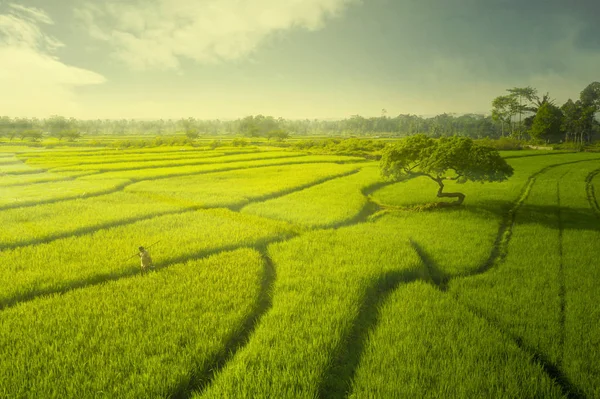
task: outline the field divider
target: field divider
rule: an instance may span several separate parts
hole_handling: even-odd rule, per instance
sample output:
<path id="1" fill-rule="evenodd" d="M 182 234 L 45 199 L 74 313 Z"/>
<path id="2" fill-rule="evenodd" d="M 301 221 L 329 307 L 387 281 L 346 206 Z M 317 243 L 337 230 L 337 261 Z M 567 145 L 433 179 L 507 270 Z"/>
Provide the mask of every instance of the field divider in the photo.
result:
<path id="1" fill-rule="evenodd" d="M 37 169 L 9 172 L 1 172 L 0 174 L 4 175 L 13 176 L 17 176 L 35 174 L 46 172 L 49 170 L 41 168 L 37 168 Z"/>
<path id="2" fill-rule="evenodd" d="M 264 165 L 252 165 L 243 167 L 218 169 L 207 171 L 201 171 L 182 173 L 178 173 L 166 176 L 148 177 L 138 179 L 132 178 L 128 178 L 129 181 L 121 184 L 110 189 L 92 193 L 86 193 L 85 196 L 79 195 L 43 200 L 39 200 L 35 202 L 31 201 L 5 205 L 0 205 L 0 211 L 5 209 L 24 208 L 30 207 L 42 204 L 54 203 L 76 199 L 94 197 L 112 193 L 124 190 L 127 186 L 144 181 L 153 181 L 175 177 L 191 176 L 223 172 L 228 171 L 251 169 L 266 167 L 292 165 L 330 163 L 340 164 L 353 163 L 359 163 L 360 161 L 354 160 L 342 161 L 322 160 L 314 161 L 280 163 Z M 82 177 L 89 177 L 89 174 Z"/>
<path id="3" fill-rule="evenodd" d="M 415 241 L 411 238 L 409 238 L 409 242 L 415 251 L 421 259 L 424 265 L 427 272 L 426 278 L 424 280 L 437 288 L 442 292 L 446 292 L 448 288 L 448 284 L 451 278 L 452 277 L 443 272 L 439 266 L 427 252 Z"/>
<path id="4" fill-rule="evenodd" d="M 71 237 L 80 237 L 86 235 L 92 234 L 100 230 L 110 229 L 111 228 L 124 226 L 141 221 L 148 220 L 167 215 L 180 214 L 197 211 L 203 209 L 211 209 L 198 206 L 188 206 L 180 209 L 164 211 L 148 215 L 133 217 L 96 225 L 87 226 L 73 230 L 50 235 L 46 237 L 18 242 L 11 244 L 0 244 L 0 251 L 5 250 L 9 250 L 32 245 L 46 244 L 61 239 Z"/>
<path id="5" fill-rule="evenodd" d="M 559 340 L 560 354 L 559 352 L 558 361 L 559 365 L 562 366 L 564 351 L 566 331 L 566 315 L 565 311 L 566 305 L 566 290 L 564 266 L 563 253 L 563 236 L 564 226 L 562 218 L 560 192 L 560 181 L 558 180 L 556 185 L 557 193 L 557 204 L 559 244 L 558 250 L 560 259 L 559 260 L 559 267 L 558 272 L 560 305 L 559 322 L 560 333 Z"/>
<path id="6" fill-rule="evenodd" d="M 573 384 L 570 380 L 561 370 L 559 366 L 551 361 L 543 354 L 530 347 L 523 342 L 522 338 L 517 336 L 502 328 L 500 322 L 491 317 L 482 311 L 460 301 L 455 293 L 453 296 L 457 303 L 475 316 L 487 322 L 489 326 L 495 329 L 510 339 L 523 351 L 530 356 L 532 364 L 540 366 L 545 373 L 555 382 L 562 392 L 565 397 L 569 399 L 585 399 L 585 396 L 577 386 Z"/>
<path id="7" fill-rule="evenodd" d="M 19 242 L 11 244 L 0 245 L 0 250 L 9 250 L 30 245 L 45 244 L 59 239 L 76 236 L 81 236 L 94 233 L 99 230 L 109 229 L 110 228 L 124 226 L 140 221 L 152 219 L 156 217 L 172 214 L 178 214 L 202 210 L 225 208 L 235 212 L 239 212 L 244 207 L 252 203 L 259 202 L 287 195 L 291 193 L 322 184 L 328 181 L 355 174 L 361 170 L 359 168 L 333 176 L 329 176 L 310 183 L 255 198 L 245 203 L 226 207 L 218 205 L 214 206 L 192 205 L 186 206 L 176 210 L 171 210 L 144 216 L 123 219 L 107 223 L 95 225 L 47 236 L 47 237 Z"/>
<path id="8" fill-rule="evenodd" d="M 88 287 L 102 284 L 109 282 L 131 277 L 141 273 L 139 266 L 132 266 L 117 272 L 100 274 L 87 278 L 71 282 L 67 287 L 57 288 L 38 289 L 24 294 L 15 296 L 0 302 L 0 311 L 10 308 L 22 303 L 29 302 L 38 298 L 50 295 L 61 294 Z M 226 245 L 215 248 L 202 250 L 175 257 L 169 258 L 155 264 L 155 273 L 174 264 L 184 263 L 189 260 L 197 260 L 225 252 L 229 252 L 238 249 L 252 247 L 265 247 L 272 243 L 283 242 L 295 237 L 299 234 L 290 232 L 287 237 L 269 237 L 260 239 L 249 245 Z"/>
<path id="9" fill-rule="evenodd" d="M 229 159 L 219 162 L 203 162 L 203 160 L 219 159 L 221 157 L 213 157 L 201 158 L 194 160 L 190 160 L 186 162 L 174 162 L 173 164 L 159 165 L 151 166 L 153 165 L 143 165 L 109 169 L 96 168 L 96 164 L 85 164 L 89 165 L 91 170 L 99 171 L 97 173 L 133 171 L 149 169 L 156 169 L 177 167 L 190 166 L 195 166 L 217 164 L 223 164 L 248 161 L 246 162 L 265 160 L 272 160 L 290 158 L 295 158 L 308 156 L 308 154 L 293 154 L 291 155 L 285 155 L 263 158 L 247 159 Z M 77 169 L 75 165 L 62 167 L 62 166 L 53 167 L 49 169 L 50 172 L 57 173 L 68 171 L 83 171 L 86 169 Z M 62 169 L 64 168 L 70 168 L 68 169 Z M 149 163 L 153 161 L 148 161 Z M 97 165 L 102 165 L 101 163 Z"/>
<path id="10" fill-rule="evenodd" d="M 13 165 L 25 163 L 18 159 L 15 160 L 12 160 L 7 162 L 5 161 L 0 161 L 0 166 L 7 165 Z"/>
<path id="11" fill-rule="evenodd" d="M 298 186 L 278 191 L 278 192 L 267 194 L 254 198 L 246 203 L 234 205 L 227 208 L 235 212 L 239 212 L 245 207 L 251 204 L 256 203 L 263 202 L 268 200 L 278 198 L 319 185 L 329 181 L 348 176 L 358 173 L 361 169 L 359 168 L 345 172 L 341 173 L 331 176 L 324 177 L 315 181 Z"/>
<path id="12" fill-rule="evenodd" d="M 93 160 L 93 162 L 89 162 L 79 163 L 75 161 L 68 161 L 60 166 L 54 166 L 50 169 L 62 167 L 73 167 L 79 165 L 97 165 L 130 162 L 142 162 L 165 161 L 171 160 L 175 161 L 195 159 L 211 159 L 231 155 L 248 154 L 260 153 L 255 151 L 251 152 L 218 153 L 210 154 L 211 156 L 193 158 L 193 155 L 204 155 L 207 153 L 203 151 L 189 151 L 191 152 L 175 153 L 179 157 L 150 159 L 144 158 L 136 159 L 126 158 L 126 155 L 122 155 L 122 158 L 118 159 L 101 160 Z M 34 162 L 33 165 L 44 165 L 44 162 Z M 36 159 L 34 158 L 27 158 L 27 160 L 32 159 Z M 164 156 L 166 153 L 160 153 Z M 140 154 L 147 155 L 147 154 L 140 153 Z"/>
<path id="13" fill-rule="evenodd" d="M 364 351 L 367 346 L 370 334 L 374 331 L 380 320 L 382 306 L 393 292 L 402 284 L 408 284 L 423 278 L 423 270 L 391 270 L 374 277 L 372 282 L 365 290 L 359 311 L 348 334 L 344 337 L 338 348 L 334 351 L 333 359 L 327 371 L 319 389 L 319 397 L 341 399 L 347 397 Z"/>
<path id="14" fill-rule="evenodd" d="M 260 253 L 264 264 L 264 272 L 262 277 L 260 293 L 257 301 L 253 310 L 246 319 L 240 331 L 231 335 L 227 340 L 221 352 L 214 360 L 210 362 L 208 367 L 192 376 L 189 387 L 185 391 L 175 395 L 174 398 L 183 399 L 187 399 L 200 394 L 208 388 L 223 367 L 234 358 L 235 354 L 247 344 L 261 319 L 272 307 L 272 296 L 273 288 L 276 278 L 276 271 L 272 260 L 268 252 L 268 244 L 266 243 L 252 247 Z M 276 241 L 282 242 L 287 240 Z"/>
<path id="15" fill-rule="evenodd" d="M 527 199 L 532 188 L 535 183 L 538 176 L 554 168 L 565 165 L 585 162 L 598 161 L 600 158 L 593 158 L 595 159 L 571 161 L 557 164 L 549 165 L 532 174 L 524 185 L 518 198 L 506 214 L 499 227 L 496 239 L 489 257 L 480 267 L 471 272 L 455 276 L 455 278 L 462 277 L 468 277 L 484 273 L 493 267 L 498 265 L 503 262 L 507 254 L 508 246 L 512 236 L 512 232 L 515 222 L 517 213 Z"/>
<path id="16" fill-rule="evenodd" d="M 266 167 L 277 166 L 327 163 L 343 164 L 350 163 L 359 163 L 360 161 L 353 159 L 348 161 L 318 160 L 314 160 L 302 162 L 285 162 L 269 164 L 249 165 L 231 168 L 225 167 L 217 169 L 202 171 L 175 173 L 163 176 L 148 177 L 140 178 L 127 178 L 133 182 L 131 183 L 136 183 L 144 181 L 153 181 L 177 177 L 200 175 L 230 171 L 260 168 Z M 284 157 L 282 158 L 270 158 L 266 160 L 287 160 L 291 158 L 297 158 L 295 157 Z M 255 162 L 260 160 L 251 160 Z M 149 170 L 154 168 L 145 168 Z M 159 170 L 163 168 L 155 168 Z M 303 155 L 298 158 L 304 157 Z M 227 163 L 233 163 L 232 161 Z M 90 176 L 87 175 L 83 177 Z"/>
<path id="17" fill-rule="evenodd" d="M 373 221 L 385 211 L 385 207 L 372 199 L 370 194 L 383 187 L 393 184 L 395 182 L 377 182 L 361 188 L 361 193 L 367 200 L 361 211 L 352 218 L 348 220 L 336 223 L 329 226 L 324 226 L 318 229 L 313 230 L 336 229 Z"/>
<path id="18" fill-rule="evenodd" d="M 7 187 L 28 186 L 45 183 L 58 182 L 68 181 L 77 179 L 75 177 L 67 176 L 60 176 L 62 177 L 58 179 L 54 179 L 49 177 L 45 179 L 41 179 L 37 181 L 29 182 L 19 182 L 8 184 L 7 184 L 0 186 L 1 188 Z M 50 173 L 52 172 L 47 172 Z"/>
<path id="19" fill-rule="evenodd" d="M 586 189 L 587 197 L 591 207 L 595 211 L 596 215 L 600 218 L 600 205 L 597 198 L 595 191 L 595 187 L 593 183 L 593 179 L 600 173 L 600 169 L 596 169 L 589 174 L 586 178 Z"/>
<path id="20" fill-rule="evenodd" d="M 48 204 L 55 203 L 77 199 L 95 197 L 113 193 L 124 190 L 128 186 L 134 183 L 133 181 L 129 180 L 129 181 L 119 184 L 111 188 L 95 192 L 90 193 L 86 193 L 57 198 L 48 199 L 44 200 L 28 201 L 17 203 L 4 205 L 0 205 L 0 210 L 31 207 L 43 204 Z"/>
<path id="21" fill-rule="evenodd" d="M 578 152 L 576 151 L 561 151 L 559 152 L 545 152 L 538 154 L 532 154 L 518 155 L 520 154 L 511 155 L 503 157 L 505 159 L 510 159 L 523 158 L 541 156 L 563 155 L 568 154 L 575 154 Z"/>

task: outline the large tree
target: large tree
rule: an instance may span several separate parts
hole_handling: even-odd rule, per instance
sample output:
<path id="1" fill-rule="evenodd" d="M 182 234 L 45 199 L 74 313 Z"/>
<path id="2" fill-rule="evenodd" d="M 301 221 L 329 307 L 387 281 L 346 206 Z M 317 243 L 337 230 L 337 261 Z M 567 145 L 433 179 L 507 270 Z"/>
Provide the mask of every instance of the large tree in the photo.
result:
<path id="1" fill-rule="evenodd" d="M 571 141 L 581 145 L 585 142 L 590 141 L 594 126 L 594 117 L 596 110 L 595 106 L 586 104 L 580 100 L 573 102 L 570 98 L 561 108 L 563 115 L 563 129 L 565 133 L 565 141 Z"/>
<path id="2" fill-rule="evenodd" d="M 522 117 L 523 113 L 527 111 L 529 107 L 528 106 L 529 104 L 533 104 L 538 98 L 536 89 L 529 86 L 522 88 L 515 87 L 511 89 L 507 89 L 508 92 L 512 94 L 509 95 L 517 100 L 518 100 L 518 106 L 515 106 L 515 111 L 519 116 L 518 133 L 519 139 L 523 130 L 522 121 Z"/>
<path id="3" fill-rule="evenodd" d="M 551 142 L 559 141 L 562 131 L 563 114 L 561 109 L 549 102 L 546 102 L 540 106 L 533 120 L 531 128 L 529 132 L 532 138 L 545 141 L 546 143 Z"/>
<path id="4" fill-rule="evenodd" d="M 380 162 L 381 172 L 383 176 L 391 180 L 399 180 L 412 177 L 424 176 L 428 177 L 437 183 L 439 187 L 437 197 L 457 198 L 455 202 L 448 204 L 459 205 L 464 201 L 465 195 L 459 192 L 453 193 L 444 193 L 444 181 L 456 181 L 461 184 L 467 181 L 490 182 L 504 181 L 513 174 L 513 169 L 499 154 L 495 149 L 475 144 L 470 138 L 453 136 L 435 140 L 424 135 L 411 136 L 385 148 Z"/>
<path id="5" fill-rule="evenodd" d="M 514 134 L 514 127 L 512 123 L 512 119 L 514 115 L 518 113 L 520 108 L 518 101 L 515 96 L 508 95 L 496 97 L 492 102 L 492 118 L 496 121 L 501 123 L 502 135 L 504 137 L 504 124 L 507 123 L 511 126 L 511 134 Z"/>
<path id="6" fill-rule="evenodd" d="M 587 86 L 580 94 L 580 99 L 585 106 L 592 106 L 595 108 L 595 112 L 600 112 L 600 82 L 593 82 Z"/>

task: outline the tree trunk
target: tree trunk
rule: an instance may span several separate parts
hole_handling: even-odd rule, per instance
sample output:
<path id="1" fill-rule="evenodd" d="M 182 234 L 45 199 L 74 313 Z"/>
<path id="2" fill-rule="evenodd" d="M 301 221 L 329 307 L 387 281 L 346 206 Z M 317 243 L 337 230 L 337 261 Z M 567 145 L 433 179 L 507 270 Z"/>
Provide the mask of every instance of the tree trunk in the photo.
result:
<path id="1" fill-rule="evenodd" d="M 442 179 L 438 178 L 439 179 L 433 179 L 438 183 L 439 187 L 437 195 L 438 198 L 456 198 L 458 199 L 454 202 L 448 202 L 443 204 L 445 204 L 454 206 L 458 206 L 462 204 L 465 198 L 465 195 L 461 193 L 457 192 L 453 193 L 445 193 L 443 192 L 444 186 Z"/>

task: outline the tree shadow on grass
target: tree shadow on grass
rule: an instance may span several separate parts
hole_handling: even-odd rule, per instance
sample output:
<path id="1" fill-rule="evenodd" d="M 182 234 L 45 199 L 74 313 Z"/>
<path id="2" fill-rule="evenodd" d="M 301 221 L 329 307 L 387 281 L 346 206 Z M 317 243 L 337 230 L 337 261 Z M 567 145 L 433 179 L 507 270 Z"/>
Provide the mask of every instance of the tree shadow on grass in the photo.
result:
<path id="1" fill-rule="evenodd" d="M 559 208 L 557 205 L 534 205 L 525 203 L 520 208 L 515 220 L 515 224 L 536 224 L 555 229 L 558 229 L 556 219 Z M 592 209 L 588 207 L 562 207 L 561 205 L 560 209 L 563 228 L 573 230 L 600 231 L 600 224 Z M 482 217 L 492 214 L 502 218 L 506 218 L 506 203 L 503 201 L 489 200 L 476 205 L 466 206 L 462 209 Z"/>
<path id="2" fill-rule="evenodd" d="M 401 271 L 390 271 L 379 276 L 368 289 L 358 315 L 351 330 L 339 347 L 333 357 L 333 361 L 326 372 L 319 391 L 319 397 L 326 398 L 346 398 L 351 389 L 353 379 L 367 344 L 369 333 L 379 324 L 381 306 L 386 300 L 401 283 L 409 283 L 423 278 L 423 270 L 414 269 Z"/>
<path id="3" fill-rule="evenodd" d="M 247 344 L 252 334 L 263 315 L 267 313 L 272 306 L 272 293 L 274 282 L 276 278 L 276 271 L 267 249 L 269 243 L 264 243 L 255 247 L 261 254 L 264 264 L 264 268 L 259 295 L 253 310 L 245 319 L 240 328 L 234 331 L 225 339 L 225 343 L 219 352 L 199 369 L 191 371 L 189 379 L 183 380 L 170 397 L 178 399 L 186 399 L 202 392 L 209 386 L 222 368 L 234 357 L 237 352 Z"/>

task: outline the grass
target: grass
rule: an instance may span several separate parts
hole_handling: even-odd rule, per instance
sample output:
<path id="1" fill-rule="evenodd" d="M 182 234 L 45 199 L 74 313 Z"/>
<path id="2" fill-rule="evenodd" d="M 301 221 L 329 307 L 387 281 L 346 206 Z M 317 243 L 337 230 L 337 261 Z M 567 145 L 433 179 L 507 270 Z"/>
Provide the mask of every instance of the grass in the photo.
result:
<path id="1" fill-rule="evenodd" d="M 269 151 L 271 152 L 252 153 L 229 155 L 209 153 L 205 154 L 195 154 L 191 157 L 161 160 L 124 160 L 121 162 L 105 163 L 77 164 L 72 166 L 56 167 L 51 170 L 55 172 L 95 170 L 101 172 L 120 171 L 166 167 L 209 164 L 220 164 L 247 161 L 273 159 L 303 156 L 303 153 Z"/>
<path id="2" fill-rule="evenodd" d="M 305 164 L 316 163 L 353 163 L 364 161 L 364 158 L 355 157 L 333 156 L 305 156 L 296 157 L 285 157 L 281 158 L 252 160 L 235 162 L 192 165 L 154 168 L 150 167 L 141 169 L 100 173 L 86 177 L 87 180 L 122 179 L 128 179 L 132 181 L 159 179 L 214 172 L 279 165 Z"/>
<path id="3" fill-rule="evenodd" d="M 119 192 L 88 198 L 79 198 L 71 200 L 22 208 L 6 209 L 0 213 L 0 248 L 10 247 L 44 242 L 52 239 L 87 233 L 92 233 L 101 228 L 123 223 L 130 223 L 140 219 L 183 210 L 181 204 L 174 201 L 152 199 L 137 193 Z"/>
<path id="4" fill-rule="evenodd" d="M 148 246 L 160 240 L 160 244 L 150 249 L 155 265 L 161 267 L 193 257 L 205 256 L 217 252 L 250 245 L 257 245 L 293 235 L 293 229 L 286 224 L 250 216 L 244 216 L 225 210 L 196 211 L 161 216 L 88 234 L 60 239 L 44 244 L 17 248 L 0 252 L 0 283 L 4 288 L 0 293 L 0 305 L 6 305 L 47 293 L 57 292 L 139 273 L 139 259 L 130 259 L 140 245 Z"/>
<path id="5" fill-rule="evenodd" d="M 215 361 L 227 351 L 227 343 L 243 331 L 247 319 L 256 311 L 264 270 L 263 262 L 259 253 L 248 248 L 170 266 L 169 269 L 36 300 L 3 311 L 0 326 L 0 397 L 108 397 L 131 398 L 166 397 L 184 393 L 205 379 Z"/>
<path id="6" fill-rule="evenodd" d="M 207 207 L 239 207 L 254 201 L 285 193 L 329 179 L 357 171 L 358 167 L 352 164 L 344 165 L 322 163 L 324 164 L 287 165 L 248 169 L 173 178 L 161 182 L 147 181 L 137 183 L 127 187 L 127 191 L 143 193 L 159 200 L 166 199 L 180 201 L 185 204 Z"/>
<path id="7" fill-rule="evenodd" d="M 195 396 L 205 398 L 244 397 L 251 398 L 330 397 L 326 394 L 338 383 L 334 380 L 327 380 L 327 376 L 351 361 L 343 361 L 359 332 L 352 327 L 356 319 L 365 316 L 361 311 L 364 301 L 381 290 L 389 289 L 401 281 L 413 279 L 423 274 L 423 268 L 417 255 L 406 240 L 393 231 L 378 229 L 377 224 L 365 224 L 346 228 L 310 233 L 283 243 L 271 245 L 268 252 L 275 266 L 276 279 L 273 289 L 273 304 L 271 310 L 264 315 L 247 345 L 234 356 L 205 391 Z"/>
<path id="8" fill-rule="evenodd" d="M 352 384 L 348 389 L 350 398 L 441 398 L 562 398 L 561 391 L 538 364 L 532 363 L 529 357 L 512 341 L 492 326 L 446 295 L 423 281 L 411 284 L 399 286 L 379 309 L 377 327 L 370 332 L 366 347 Z"/>
<path id="9" fill-rule="evenodd" d="M 597 292 L 600 211 L 596 208 L 600 165 L 598 154 L 525 151 L 504 154 L 516 172 L 504 183 L 448 185 L 446 191 L 461 191 L 468 196 L 460 208 L 435 208 L 437 185 L 424 177 L 391 184 L 381 181 L 376 163 L 355 157 L 302 155 L 281 157 L 281 150 L 236 149 L 170 148 L 124 150 L 28 150 L 15 147 L 19 158 L 36 167 L 67 167 L 71 171 L 19 175 L 20 184 L 0 176 L 0 287 L 0 397 L 251 397 L 262 398 L 421 397 L 600 397 Z M 150 248 L 157 271 L 140 277 L 136 247 L 157 243 Z M 0 167 L 16 165 L 14 153 L 0 154 Z M 54 175 L 71 180 L 43 182 Z M 191 160 L 197 164 L 170 166 Z M 209 210 L 198 207 L 230 207 Z"/>
<path id="10" fill-rule="evenodd" d="M 593 311 L 596 291 L 590 281 L 589 273 L 596 273 L 593 263 L 598 255 L 595 242 L 598 238 L 598 228 L 586 196 L 585 177 L 600 165 L 599 161 L 556 167 L 538 177 L 525 203 L 516 217 L 516 223 L 504 262 L 486 274 L 458 280 L 451 284 L 451 291 L 463 302 L 485 315 L 537 357 L 562 385 L 564 390 L 574 397 L 596 397 L 600 388 L 596 358 L 600 347 L 597 333 L 590 333 L 592 326 L 600 322 L 600 313 Z"/>
<path id="11" fill-rule="evenodd" d="M 548 176 L 544 179 L 538 178 L 526 201 L 517 214 L 515 224 L 505 260 L 500 266 L 491 270 L 487 273 L 451 282 L 451 289 L 460 299 L 470 306 L 484 313 L 501 325 L 513 335 L 521 338 L 527 346 L 538 352 L 543 353 L 554 364 L 558 361 L 560 350 L 558 337 L 560 333 L 560 284 L 558 277 L 560 266 L 560 245 L 558 211 L 558 200 L 556 190 L 556 180 Z"/>
<path id="12" fill-rule="evenodd" d="M 363 193 L 365 189 L 380 182 L 378 167 L 370 165 L 363 168 L 360 172 L 346 177 L 340 178 L 280 197 L 263 202 L 250 204 L 244 208 L 241 212 L 286 221 L 310 228 L 338 226 L 357 217 L 367 204 L 367 199 Z"/>
<path id="13" fill-rule="evenodd" d="M 600 333 L 598 329 L 600 322 L 600 310 L 597 305 L 600 301 L 600 293 L 597 286 L 600 276 L 600 270 L 597 266 L 600 255 L 600 214 L 594 211 L 588 200 L 585 189 L 585 180 L 591 171 L 591 167 L 572 169 L 561 179 L 560 185 L 562 242 L 563 268 L 562 277 L 564 281 L 564 344 L 562 366 L 566 375 L 581 391 L 586 398 L 600 397 L 600 364 L 597 357 L 600 352 Z M 600 168 L 600 162 L 595 164 L 596 170 Z"/>
<path id="14" fill-rule="evenodd" d="M 119 178 L 93 181 L 80 179 L 73 181 L 45 182 L 43 183 L 26 185 L 3 187 L 0 193 L 0 210 L 22 206 L 27 206 L 67 199 L 84 198 L 95 195 L 113 192 L 121 189 L 130 182 L 125 179 L 117 179 Z"/>

